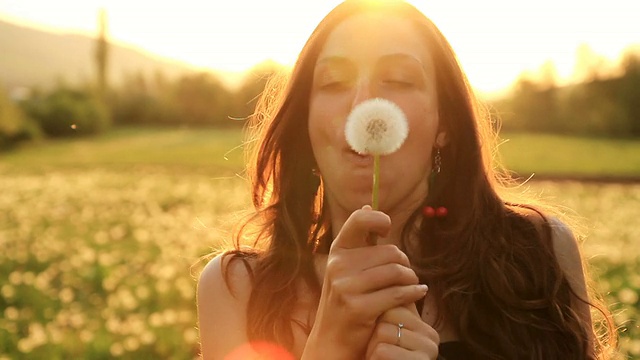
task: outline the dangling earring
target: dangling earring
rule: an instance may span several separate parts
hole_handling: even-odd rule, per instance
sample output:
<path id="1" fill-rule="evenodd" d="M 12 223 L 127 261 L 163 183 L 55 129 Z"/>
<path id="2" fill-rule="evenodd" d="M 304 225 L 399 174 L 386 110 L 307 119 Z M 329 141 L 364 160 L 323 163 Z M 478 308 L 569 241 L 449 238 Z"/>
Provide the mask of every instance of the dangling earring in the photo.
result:
<path id="1" fill-rule="evenodd" d="M 434 182 L 435 181 L 435 177 L 441 172 L 441 165 L 442 165 L 441 161 L 442 161 L 440 148 L 436 148 L 436 154 L 434 158 L 434 164 L 430 177 L 430 182 Z"/>
<path id="2" fill-rule="evenodd" d="M 428 218 L 431 218 L 435 217 L 442 218 L 446 217 L 448 213 L 448 209 L 443 206 L 437 206 L 439 207 L 432 206 L 433 196 L 434 198 L 436 180 L 441 171 L 442 165 L 442 160 L 440 148 L 436 148 L 436 153 L 434 159 L 434 163 L 431 172 L 429 176 L 429 193 L 427 199 L 428 199 L 427 203 L 428 205 L 423 208 L 423 215 Z"/>
<path id="3" fill-rule="evenodd" d="M 319 170 L 317 168 L 313 167 L 311 170 L 311 174 L 313 175 L 311 178 L 313 192 L 314 198 L 317 194 L 321 183 L 321 174 Z"/>

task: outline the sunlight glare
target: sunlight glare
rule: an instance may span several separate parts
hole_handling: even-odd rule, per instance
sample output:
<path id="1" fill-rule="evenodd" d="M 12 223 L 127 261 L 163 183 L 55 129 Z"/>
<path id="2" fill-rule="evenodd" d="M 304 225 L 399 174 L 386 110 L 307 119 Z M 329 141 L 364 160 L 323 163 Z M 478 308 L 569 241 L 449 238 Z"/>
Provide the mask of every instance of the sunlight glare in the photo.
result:
<path id="1" fill-rule="evenodd" d="M 0 17 L 46 28 L 95 35 L 98 9 L 103 8 L 107 11 L 109 35 L 111 40 L 155 54 L 187 63 L 203 69 L 213 69 L 239 73 L 269 59 L 285 65 L 293 65 L 300 50 L 318 22 L 341 0 L 291 2 L 286 0 L 275 0 L 260 2 L 249 0 L 159 2 L 148 0 L 133 1 L 127 0 L 62 0 L 46 3 L 34 0 L 8 1 L 0 11 Z M 508 0 L 486 0 L 481 2 L 464 0 L 409 1 L 434 21 L 451 43 L 473 85 L 485 91 L 496 91 L 504 88 L 517 79 L 523 71 L 536 72 L 546 63 L 553 64 L 561 81 L 573 77 L 577 51 L 582 44 L 587 44 L 594 53 L 615 61 L 625 47 L 640 43 L 640 28 L 635 17 L 640 9 L 640 2 L 624 0 L 609 0 L 606 4 L 571 0 L 543 0 L 525 3 Z M 374 4 L 386 0 L 366 0 Z"/>

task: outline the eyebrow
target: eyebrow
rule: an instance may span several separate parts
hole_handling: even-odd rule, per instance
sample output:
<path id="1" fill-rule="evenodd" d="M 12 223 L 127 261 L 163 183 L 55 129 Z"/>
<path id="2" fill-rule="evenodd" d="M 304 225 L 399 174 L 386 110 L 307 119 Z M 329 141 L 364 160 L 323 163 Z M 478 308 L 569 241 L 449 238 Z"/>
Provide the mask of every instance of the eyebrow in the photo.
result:
<path id="1" fill-rule="evenodd" d="M 381 56 L 377 61 L 377 63 L 391 61 L 402 61 L 409 60 L 417 63 L 424 68 L 423 62 L 415 56 L 403 53 L 393 53 Z M 321 58 L 317 61 L 316 66 L 327 64 L 349 64 L 353 62 L 350 59 L 344 56 L 334 55 Z"/>
<path id="2" fill-rule="evenodd" d="M 340 56 L 327 56 L 318 60 L 315 67 L 317 68 L 321 66 L 331 65 L 334 64 L 349 65 L 353 62 L 346 57 Z"/>
<path id="3" fill-rule="evenodd" d="M 406 61 L 408 60 L 416 63 L 422 67 L 424 69 L 424 65 L 422 61 L 416 57 L 412 55 L 401 53 L 392 53 L 394 54 L 383 55 L 378 61 L 378 63 L 381 63 L 389 61 Z"/>

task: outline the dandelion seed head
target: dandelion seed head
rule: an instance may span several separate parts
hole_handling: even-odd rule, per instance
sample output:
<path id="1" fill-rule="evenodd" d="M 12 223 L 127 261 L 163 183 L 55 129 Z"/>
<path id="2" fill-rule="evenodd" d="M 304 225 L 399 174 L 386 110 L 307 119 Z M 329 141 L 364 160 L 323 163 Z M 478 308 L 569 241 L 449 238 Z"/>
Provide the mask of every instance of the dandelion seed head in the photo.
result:
<path id="1" fill-rule="evenodd" d="M 73 290 L 70 288 L 66 287 L 61 290 L 58 295 L 61 301 L 66 304 L 70 303 L 74 298 L 75 296 Z"/>
<path id="2" fill-rule="evenodd" d="M 79 337 L 82 342 L 86 344 L 91 343 L 93 340 L 95 336 L 95 335 L 92 331 L 85 329 L 84 329 L 80 331 Z"/>
<path id="3" fill-rule="evenodd" d="M 622 303 L 626 304 L 633 305 L 637 303 L 639 298 L 638 292 L 635 291 L 635 290 L 628 287 L 625 287 L 618 292 L 618 298 Z"/>
<path id="4" fill-rule="evenodd" d="M 151 332 L 151 331 L 147 330 L 143 332 L 140 337 L 142 343 L 146 345 L 148 345 L 154 342 L 156 339 L 155 335 Z"/>
<path id="5" fill-rule="evenodd" d="M 381 98 L 375 98 L 363 102 L 356 106 L 348 116 L 345 127 L 345 135 L 348 143 L 353 150 L 360 154 L 385 155 L 389 154 L 399 149 L 404 142 L 408 134 L 409 129 L 407 120 L 405 114 L 399 106 L 389 100 Z"/>
<path id="6" fill-rule="evenodd" d="M 22 282 L 26 285 L 31 286 L 33 283 L 36 277 L 34 273 L 30 271 L 29 271 L 22 273 Z"/>
<path id="7" fill-rule="evenodd" d="M 164 325 L 163 317 L 160 313 L 156 312 L 154 313 L 152 313 L 149 317 L 149 322 L 150 326 L 155 327 L 160 327 Z"/>
<path id="8" fill-rule="evenodd" d="M 17 271 L 14 271 L 10 273 L 8 277 L 10 283 L 14 285 L 20 285 L 22 282 L 22 275 L 21 273 Z"/>
<path id="9" fill-rule="evenodd" d="M 124 348 L 122 344 L 118 343 L 113 343 L 110 347 L 110 349 L 109 350 L 112 356 L 118 357 L 124 354 Z"/>
<path id="10" fill-rule="evenodd" d="M 4 299 L 13 299 L 16 294 L 16 292 L 15 287 L 9 284 L 4 284 L 0 289 L 0 293 Z"/>
<path id="11" fill-rule="evenodd" d="M 184 340 L 189 344 L 197 344 L 198 338 L 198 333 L 196 329 L 192 328 L 187 328 L 189 329 L 184 330 L 183 335 Z"/>
<path id="12" fill-rule="evenodd" d="M 17 347 L 20 352 L 25 353 L 29 353 L 33 350 L 34 346 L 33 341 L 29 338 L 23 338 L 18 341 Z"/>
<path id="13" fill-rule="evenodd" d="M 176 324 L 178 317 L 178 316 L 177 312 L 172 309 L 168 309 L 163 312 L 164 317 L 164 323 L 170 325 Z"/>
<path id="14" fill-rule="evenodd" d="M 17 320 L 19 317 L 19 312 L 15 307 L 11 306 L 10 306 L 5 309 L 4 314 L 5 318 L 12 321 Z"/>
<path id="15" fill-rule="evenodd" d="M 135 289 L 135 293 L 138 299 L 143 300 L 145 300 L 149 298 L 151 294 L 150 295 L 151 292 L 149 288 L 147 286 L 141 285 Z"/>
<path id="16" fill-rule="evenodd" d="M 124 341 L 124 347 L 128 352 L 132 352 L 137 350 L 140 346 L 140 343 L 138 339 L 132 336 L 128 336 Z"/>
<path id="17" fill-rule="evenodd" d="M 113 317 L 111 317 L 106 320 L 105 325 L 106 329 L 111 333 L 116 333 L 120 330 L 121 326 L 120 322 L 117 318 Z"/>

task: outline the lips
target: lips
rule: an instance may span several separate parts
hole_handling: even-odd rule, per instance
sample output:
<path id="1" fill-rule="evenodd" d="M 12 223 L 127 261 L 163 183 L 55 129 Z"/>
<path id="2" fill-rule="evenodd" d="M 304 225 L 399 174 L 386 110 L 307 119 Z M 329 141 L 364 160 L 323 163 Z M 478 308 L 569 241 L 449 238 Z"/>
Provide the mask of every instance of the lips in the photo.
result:
<path id="1" fill-rule="evenodd" d="M 370 166 L 373 162 L 373 157 L 370 155 L 361 155 L 349 148 L 350 149 L 345 149 L 344 153 L 349 162 L 350 162 L 358 166 Z"/>

